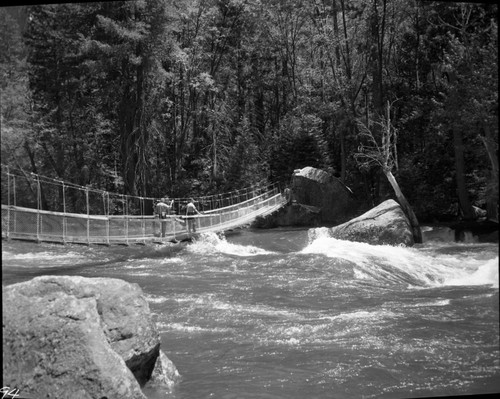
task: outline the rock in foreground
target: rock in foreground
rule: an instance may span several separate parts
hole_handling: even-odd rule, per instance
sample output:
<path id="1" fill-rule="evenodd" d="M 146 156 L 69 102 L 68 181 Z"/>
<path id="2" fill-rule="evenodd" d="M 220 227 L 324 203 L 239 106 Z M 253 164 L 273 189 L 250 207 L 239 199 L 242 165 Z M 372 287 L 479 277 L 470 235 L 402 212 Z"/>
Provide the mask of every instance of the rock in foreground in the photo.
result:
<path id="1" fill-rule="evenodd" d="M 84 398 L 145 398 L 140 388 L 155 374 L 157 379 L 167 383 L 178 376 L 176 370 L 168 375 L 158 376 L 158 371 L 153 372 L 156 365 L 160 365 L 160 340 L 147 303 L 139 286 L 118 279 L 100 278 L 86 278 L 75 276 L 42 276 L 26 282 L 3 287 L 3 371 L 4 385 L 19 388 L 21 394 L 37 397 L 85 399 Z"/>
<path id="2" fill-rule="evenodd" d="M 334 238 L 367 243 L 377 245 L 396 245 L 403 244 L 407 246 L 414 246 L 414 241 L 411 227 L 409 222 L 399 204 L 393 200 L 387 200 L 376 207 L 358 217 L 340 225 L 331 228 L 331 234 Z"/>

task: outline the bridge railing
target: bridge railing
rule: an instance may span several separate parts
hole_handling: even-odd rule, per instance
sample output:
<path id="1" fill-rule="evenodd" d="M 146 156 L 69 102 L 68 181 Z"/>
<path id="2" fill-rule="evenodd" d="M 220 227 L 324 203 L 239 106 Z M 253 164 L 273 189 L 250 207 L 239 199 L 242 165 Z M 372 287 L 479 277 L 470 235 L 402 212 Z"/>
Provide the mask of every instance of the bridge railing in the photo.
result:
<path id="1" fill-rule="evenodd" d="M 48 211 L 97 215 L 152 215 L 155 203 L 160 197 L 148 197 L 127 195 L 99 189 L 89 186 L 84 186 L 47 177 L 2 165 L 1 172 L 1 204 L 10 205 Z M 261 182 L 245 188 L 212 195 L 184 198 L 169 198 L 174 200 L 173 209 L 176 214 L 185 213 L 185 206 L 193 198 L 199 210 L 208 211 L 228 207 L 250 199 L 270 189 L 268 182 Z"/>

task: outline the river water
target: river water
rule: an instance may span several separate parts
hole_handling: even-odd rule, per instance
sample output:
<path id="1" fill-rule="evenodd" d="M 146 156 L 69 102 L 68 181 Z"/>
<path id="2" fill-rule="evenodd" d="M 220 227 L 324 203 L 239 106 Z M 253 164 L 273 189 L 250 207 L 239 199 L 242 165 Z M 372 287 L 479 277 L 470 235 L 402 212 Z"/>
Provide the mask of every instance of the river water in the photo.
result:
<path id="1" fill-rule="evenodd" d="M 330 238 L 327 229 L 305 229 L 242 230 L 226 237 L 208 234 L 189 244 L 105 247 L 30 243 L 17 241 L 2 242 L 2 275 L 4 285 L 26 280 L 41 274 L 73 275 L 120 278 L 140 285 L 157 322 L 164 351 L 177 367 L 183 378 L 168 392 L 145 390 L 149 398 L 198 399 L 275 398 L 292 399 L 315 398 L 406 398 L 500 392 L 498 243 L 454 243 L 444 234 L 430 234 L 432 238 L 413 248 L 368 245 Z"/>

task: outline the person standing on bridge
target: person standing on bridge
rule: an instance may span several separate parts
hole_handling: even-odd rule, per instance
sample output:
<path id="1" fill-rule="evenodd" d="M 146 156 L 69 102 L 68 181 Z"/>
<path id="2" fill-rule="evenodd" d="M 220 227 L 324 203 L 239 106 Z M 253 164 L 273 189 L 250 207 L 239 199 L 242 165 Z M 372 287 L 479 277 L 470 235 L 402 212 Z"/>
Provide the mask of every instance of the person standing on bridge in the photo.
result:
<path id="1" fill-rule="evenodd" d="M 169 201 L 167 196 L 158 202 L 157 203 L 155 207 L 155 214 L 159 217 L 161 225 L 161 234 L 160 232 L 161 237 L 165 237 L 166 235 L 167 216 L 170 214 L 173 204 L 174 200 Z"/>
<path id="2" fill-rule="evenodd" d="M 186 212 L 187 226 L 188 234 L 190 237 L 192 233 L 196 233 L 196 221 L 195 216 L 196 214 L 201 215 L 201 213 L 199 212 L 194 204 L 194 200 L 195 199 L 191 198 L 186 206 Z"/>

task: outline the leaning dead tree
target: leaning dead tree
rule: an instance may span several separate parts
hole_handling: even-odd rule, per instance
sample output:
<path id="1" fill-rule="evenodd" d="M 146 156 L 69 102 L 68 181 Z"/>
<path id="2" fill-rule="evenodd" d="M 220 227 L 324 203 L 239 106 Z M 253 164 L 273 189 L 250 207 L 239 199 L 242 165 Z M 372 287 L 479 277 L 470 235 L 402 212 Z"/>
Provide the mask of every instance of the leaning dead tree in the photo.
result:
<path id="1" fill-rule="evenodd" d="M 368 169 L 374 166 L 380 167 L 394 190 L 396 197 L 404 212 L 408 218 L 411 226 L 415 243 L 422 243 L 422 235 L 418 220 L 409 203 L 402 192 L 398 183 L 392 172 L 393 168 L 397 166 L 397 131 L 391 123 L 390 115 L 392 104 L 387 101 L 386 114 L 380 121 L 374 121 L 368 126 L 358 120 L 361 143 L 358 148 L 358 152 L 354 154 L 355 159 L 358 165 L 362 169 Z"/>

